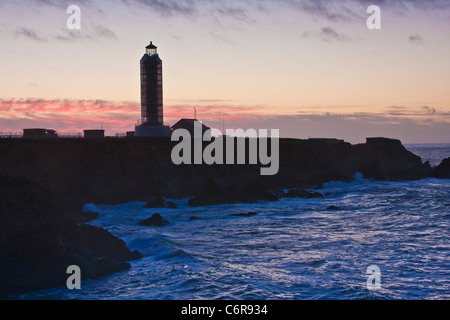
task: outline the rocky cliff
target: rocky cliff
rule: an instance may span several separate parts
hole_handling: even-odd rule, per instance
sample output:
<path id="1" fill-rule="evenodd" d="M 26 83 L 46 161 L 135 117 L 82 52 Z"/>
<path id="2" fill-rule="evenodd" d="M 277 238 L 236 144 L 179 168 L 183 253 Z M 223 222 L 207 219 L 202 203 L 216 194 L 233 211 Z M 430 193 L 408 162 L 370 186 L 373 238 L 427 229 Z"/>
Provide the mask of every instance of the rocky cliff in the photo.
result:
<path id="1" fill-rule="evenodd" d="M 96 278 L 126 269 L 131 266 L 125 261 L 141 258 L 141 254 L 137 251 L 131 252 L 127 247 L 124 242 L 103 229 L 81 223 L 76 215 L 67 213 L 51 195 L 47 189 L 24 178 L 16 178 L 0 175 L 0 297 L 11 294 L 57 286 L 65 286 L 66 280 L 69 276 L 66 272 L 69 266 L 76 265 L 80 267 L 82 279 Z"/>
<path id="2" fill-rule="evenodd" d="M 174 165 L 171 160 L 171 150 L 175 143 L 167 139 L 107 139 L 54 139 L 44 140 L 22 139 L 0 139 L 0 262 L 0 295 L 55 286 L 63 286 L 67 278 L 66 269 L 69 265 L 80 265 L 84 278 L 94 278 L 130 267 L 125 261 L 141 257 L 138 252 L 131 252 L 122 241 L 103 229 L 80 223 L 78 215 L 68 212 L 80 212 L 82 205 L 90 202 L 110 204 L 141 200 L 145 201 L 163 196 L 170 197 L 197 196 L 191 200 L 190 205 L 205 205 L 217 203 L 250 202 L 261 200 L 275 201 L 281 196 L 317 196 L 301 189 L 334 180 L 350 180 L 355 173 L 360 172 L 367 178 L 383 180 L 416 179 L 431 176 L 448 177 L 448 160 L 433 172 L 428 163 L 422 163 L 421 159 L 405 149 L 399 141 L 380 138 L 369 139 L 365 144 L 353 145 L 336 139 L 318 139 L 306 140 L 280 139 L 280 162 L 278 174 L 271 176 L 260 176 L 260 165 Z M 273 189 L 296 188 L 292 194 L 277 194 Z"/>
<path id="3" fill-rule="evenodd" d="M 52 139 L 48 140 L 4 139 L 0 140 L 0 173 L 16 177 L 24 177 L 45 187 L 68 208 L 78 210 L 84 203 L 121 203 L 137 200 L 147 201 L 151 196 L 160 195 L 170 197 L 191 196 L 197 194 L 213 181 L 222 188 L 236 188 L 248 190 L 253 186 L 270 189 L 316 185 L 326 181 L 339 180 L 349 180 L 355 173 L 360 172 L 367 178 L 386 180 L 409 179 L 417 179 L 431 175 L 430 164 L 423 164 L 420 158 L 405 149 L 399 141 L 379 138 L 368 140 L 366 144 L 353 145 L 339 140 L 329 139 L 314 139 L 308 140 L 280 139 L 280 170 L 275 176 L 260 176 L 260 165 L 174 165 L 171 160 L 171 150 L 175 143 L 165 139 L 133 139 Z"/>

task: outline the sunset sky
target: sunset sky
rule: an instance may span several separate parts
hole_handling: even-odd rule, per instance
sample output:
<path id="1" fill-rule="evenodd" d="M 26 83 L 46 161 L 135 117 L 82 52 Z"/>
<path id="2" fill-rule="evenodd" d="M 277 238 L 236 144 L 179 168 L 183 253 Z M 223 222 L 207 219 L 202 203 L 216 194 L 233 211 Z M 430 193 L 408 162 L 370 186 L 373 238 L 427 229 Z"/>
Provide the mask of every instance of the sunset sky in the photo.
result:
<path id="1" fill-rule="evenodd" d="M 199 120 L 215 128 L 256 128 L 279 129 L 282 137 L 337 137 L 353 143 L 364 142 L 367 136 L 381 136 L 399 138 L 405 143 L 450 143 L 450 1 L 378 0 L 315 1 L 311 0 L 221 0 L 89 0 L 77 1 L 29 0 L 20 1 L 2 0 L 0 4 L 0 132 L 15 132 L 28 127 L 46 127 L 69 133 L 104 126 L 108 135 L 132 130 L 140 115 L 139 61 L 151 39 L 156 46 L 163 62 L 165 123 L 172 124 L 182 117 L 192 118 L 196 107 Z M 366 27 L 367 7 L 372 4 L 379 5 L 382 11 L 381 30 L 370 30 Z M 81 30 L 68 30 L 66 9 L 71 3 L 81 7 Z"/>

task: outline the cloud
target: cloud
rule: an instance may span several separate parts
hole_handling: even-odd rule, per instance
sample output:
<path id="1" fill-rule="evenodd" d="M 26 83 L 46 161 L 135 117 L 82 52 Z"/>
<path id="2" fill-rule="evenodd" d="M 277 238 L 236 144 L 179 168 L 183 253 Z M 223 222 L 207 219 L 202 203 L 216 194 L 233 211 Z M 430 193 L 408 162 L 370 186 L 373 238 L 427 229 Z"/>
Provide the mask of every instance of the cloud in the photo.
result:
<path id="1" fill-rule="evenodd" d="M 0 99 L 0 131 L 16 131 L 26 127 L 45 126 L 62 131 L 79 131 L 103 123 L 105 128 L 115 133 L 133 130 L 134 125 L 140 117 L 140 104 L 136 102 L 125 101 L 123 102 L 100 100 L 45 99 L 27 98 L 29 99 Z M 198 117 L 207 120 L 227 119 L 231 121 L 237 118 L 253 118 L 259 112 L 263 112 L 265 106 L 249 106 L 241 105 L 235 106 L 224 104 L 222 100 L 204 100 L 200 101 L 191 101 L 164 106 L 166 124 L 173 124 L 181 118 L 192 118 L 196 107 Z"/>
<path id="2" fill-rule="evenodd" d="M 63 28 L 59 34 L 53 35 L 48 34 L 44 35 L 42 34 L 38 34 L 37 31 L 27 27 L 21 27 L 15 30 L 14 33 L 16 37 L 24 37 L 31 40 L 41 42 L 46 42 L 50 40 L 64 41 L 69 42 L 69 41 L 86 40 L 96 41 L 97 40 L 115 40 L 119 38 L 116 33 L 110 29 L 104 26 L 100 25 L 95 25 L 93 26 L 87 26 L 80 30 L 68 30 L 67 28 Z"/>
<path id="3" fill-rule="evenodd" d="M 285 16 L 290 17 L 293 10 L 301 22 L 306 18 L 313 20 L 310 25 L 318 24 L 323 27 L 319 34 L 305 32 L 304 37 L 315 36 L 327 42 L 348 41 L 349 37 L 339 31 L 338 26 L 352 22 L 364 24 L 367 17 L 366 8 L 373 3 L 382 7 L 383 13 L 391 11 L 397 14 L 407 15 L 413 10 L 419 10 L 423 13 L 439 10 L 443 12 L 450 8 L 450 1 L 446 0 L 429 1 L 407 0 L 273 0 L 180 0 L 102 0 L 95 1 L 88 0 L 76 0 L 72 2 L 82 7 L 83 31 L 75 32 L 67 30 L 55 34 L 48 30 L 46 35 L 41 35 L 25 26 L 17 30 L 16 35 L 27 37 L 35 41 L 46 41 L 55 40 L 59 41 L 100 40 L 113 40 L 119 38 L 115 32 L 105 26 L 95 26 L 87 27 L 84 22 L 98 20 L 98 14 L 105 19 L 117 16 L 117 12 L 130 10 L 138 15 L 147 17 L 159 15 L 166 19 L 182 17 L 188 18 L 189 22 L 207 24 L 211 36 L 220 41 L 232 42 L 216 30 L 242 29 L 247 24 L 265 21 L 276 24 Z M 33 7 L 40 15 L 45 16 L 44 8 L 57 8 L 58 11 L 67 8 L 68 2 L 53 0 L 27 0 L 23 1 L 2 0 L 3 11 L 7 11 L 8 7 L 30 11 Z M 409 42 L 415 44 L 423 44 L 423 39 L 417 35 L 410 35 Z M 84 14 L 90 14 L 89 20 Z"/>
<path id="4" fill-rule="evenodd" d="M 412 10 L 418 10 L 425 12 L 450 9 L 450 1 L 446 0 L 427 1 L 419 0 L 271 0 L 266 2 L 279 6 L 285 6 L 331 23 L 340 23 L 354 21 L 359 21 L 367 18 L 366 10 L 369 5 L 376 5 L 380 6 L 382 10 L 395 10 L 404 14 Z"/>
<path id="5" fill-rule="evenodd" d="M 92 39 L 91 35 L 81 32 L 83 31 L 77 30 L 73 30 L 63 29 L 61 33 L 57 35 L 53 36 L 53 38 L 59 41 L 73 41 L 87 39 L 92 40 Z"/>
<path id="6" fill-rule="evenodd" d="M 67 28 L 62 29 L 61 33 L 51 37 L 59 41 L 66 41 L 89 40 L 99 40 L 103 39 L 108 40 L 114 40 L 119 39 L 115 32 L 108 28 L 104 26 L 99 25 L 95 25 L 95 26 L 84 28 L 80 30 L 71 30 L 65 29 Z"/>
<path id="7" fill-rule="evenodd" d="M 225 36 L 218 34 L 215 32 L 212 31 L 209 33 L 211 37 L 219 42 L 221 42 L 229 44 L 236 44 L 236 43 L 232 41 L 232 40 Z"/>
<path id="8" fill-rule="evenodd" d="M 186 15 L 191 15 L 195 13 L 197 5 L 197 1 L 191 0 L 183 0 L 179 1 L 171 0 L 128 0 L 123 2 L 128 3 L 126 4 L 133 6 L 137 4 L 148 8 L 161 14 L 165 16 Z"/>
<path id="9" fill-rule="evenodd" d="M 36 99 L 30 98 L 28 99 L 0 99 L 0 123 L 3 127 L 0 131 L 16 131 L 23 128 L 23 126 L 32 127 L 38 126 L 44 124 L 49 127 L 64 131 L 79 130 L 85 129 L 94 126 L 98 126 L 99 123 L 104 123 L 106 127 L 116 130 L 123 130 L 132 128 L 139 115 L 140 107 L 138 103 L 132 102 L 116 102 L 101 100 L 72 100 L 68 99 L 58 100 Z M 7 123 L 8 127 L 4 128 Z"/>
<path id="10" fill-rule="evenodd" d="M 379 114 L 362 113 L 344 114 L 323 113 L 325 114 L 287 115 L 278 115 L 262 117 L 245 117 L 225 120 L 225 128 L 235 129 L 240 128 L 246 129 L 250 128 L 259 129 L 280 129 L 280 137 L 287 137 L 304 139 L 311 138 L 338 138 L 353 143 L 360 143 L 365 142 L 365 138 L 380 136 L 399 139 L 404 143 L 450 143 L 448 132 L 450 132 L 450 122 L 437 118 L 431 118 L 417 119 L 406 117 L 396 117 Z M 217 120 L 204 121 L 209 126 L 222 129 L 222 122 Z"/>
<path id="11" fill-rule="evenodd" d="M 339 32 L 335 29 L 329 26 L 326 26 L 321 28 L 319 32 L 315 32 L 309 31 L 303 33 L 303 37 L 308 38 L 318 38 L 324 41 L 325 42 L 346 42 L 351 40 L 350 38 L 342 33 Z"/>
<path id="12" fill-rule="evenodd" d="M 448 132 L 450 132 L 450 112 L 427 106 L 416 108 L 404 106 L 388 106 L 385 112 L 375 113 L 344 113 L 318 112 L 311 108 L 298 109 L 298 114 L 273 114 L 274 107 L 268 106 L 236 105 L 220 104 L 224 101 L 205 101 L 199 104 L 188 100 L 186 104 L 165 105 L 165 122 L 172 125 L 181 118 L 192 118 L 196 107 L 198 118 L 213 128 L 231 128 L 279 129 L 282 137 L 302 138 L 315 137 L 336 137 L 353 143 L 364 142 L 365 137 L 382 136 L 401 139 L 404 143 L 449 142 Z M 31 99 L 0 99 L 0 132 L 17 132 L 26 127 L 41 127 L 55 129 L 61 132 L 80 132 L 84 129 L 99 128 L 102 124 L 109 135 L 133 130 L 136 122 L 140 115 L 140 103 L 127 101 L 121 102 L 101 100 L 75 100 L 65 99 L 61 100 Z"/>
<path id="13" fill-rule="evenodd" d="M 450 116 L 450 111 L 445 111 L 439 110 L 433 107 L 423 106 L 419 108 L 415 108 L 403 106 L 390 106 L 386 108 L 386 112 L 381 114 L 387 116 L 393 116 L 416 117 L 420 117 L 433 116 L 447 118 Z"/>
<path id="14" fill-rule="evenodd" d="M 243 7 L 220 7 L 215 10 L 220 16 L 232 18 L 236 20 L 247 22 L 251 21 L 250 20 L 248 16 L 248 9 Z"/>
<path id="15" fill-rule="evenodd" d="M 72 4 L 87 7 L 95 7 L 99 9 L 120 4 L 131 7 L 140 6 L 167 17 L 178 16 L 192 16 L 198 14 L 202 14 L 206 8 L 212 9 L 211 12 L 215 12 L 226 17 L 231 17 L 241 20 L 249 20 L 249 12 L 259 12 L 266 11 L 270 13 L 270 8 L 278 8 L 282 7 L 299 11 L 334 22 L 350 21 L 365 16 L 365 12 L 359 9 L 373 5 L 378 5 L 384 8 L 391 8 L 403 10 L 417 9 L 423 11 L 442 10 L 450 8 L 450 2 L 447 0 L 435 0 L 431 1 L 415 0 L 267 0 L 263 1 L 253 0 L 206 0 L 112 0 L 100 0 L 96 1 L 88 0 L 74 0 Z M 23 0 L 20 4 L 28 8 L 31 6 L 66 8 L 69 3 L 59 0 Z M 18 5 L 19 2 L 14 0 L 2 0 L 2 6 L 13 5 Z M 223 3 L 227 3 L 226 7 Z"/>
<path id="16" fill-rule="evenodd" d="M 334 29 L 330 27 L 325 27 L 321 29 L 321 34 L 324 41 L 345 41 L 349 40 L 346 36 L 341 33 L 339 33 Z"/>
<path id="17" fill-rule="evenodd" d="M 104 26 L 98 25 L 93 27 L 93 33 L 94 37 L 108 39 L 116 39 L 118 38 L 115 32 Z"/>
<path id="18" fill-rule="evenodd" d="M 280 0 L 279 2 L 297 10 L 303 12 L 307 13 L 311 15 L 320 17 L 325 19 L 329 21 L 338 22 L 353 20 L 354 15 L 346 7 L 336 8 L 336 1 L 310 0 Z"/>
<path id="19" fill-rule="evenodd" d="M 414 44 L 420 45 L 424 43 L 424 42 L 423 38 L 419 35 L 416 34 L 414 35 L 409 36 L 409 43 Z"/>
<path id="20" fill-rule="evenodd" d="M 16 36 L 22 36 L 32 40 L 42 42 L 46 41 L 46 39 L 38 35 L 35 30 L 25 27 L 21 27 L 23 28 L 19 28 L 14 32 Z"/>
<path id="21" fill-rule="evenodd" d="M 74 0 L 69 3 L 69 5 L 66 1 L 56 0 L 24 0 L 20 1 L 23 6 L 28 7 L 32 6 L 47 7 L 66 8 L 71 4 L 77 5 L 80 6 L 90 6 L 94 3 L 93 2 L 92 0 Z M 11 4 L 17 5 L 19 1 L 13 0 L 2 0 L 6 6 L 6 4 Z"/>
<path id="22" fill-rule="evenodd" d="M 426 114 L 431 115 L 435 115 L 437 112 L 435 108 L 432 108 L 428 106 L 423 106 L 422 108 Z"/>

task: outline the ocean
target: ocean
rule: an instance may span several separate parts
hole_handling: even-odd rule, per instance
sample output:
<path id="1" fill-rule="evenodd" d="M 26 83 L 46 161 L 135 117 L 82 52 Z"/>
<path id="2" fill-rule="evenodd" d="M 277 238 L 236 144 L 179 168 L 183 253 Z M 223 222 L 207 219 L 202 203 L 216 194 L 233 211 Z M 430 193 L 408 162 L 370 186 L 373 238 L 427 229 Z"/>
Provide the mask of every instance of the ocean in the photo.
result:
<path id="1" fill-rule="evenodd" d="M 318 191 L 328 195 L 323 199 L 283 199 L 278 202 L 264 202 L 191 208 L 187 206 L 188 199 L 173 200 L 179 205 L 179 209 L 145 209 L 142 201 L 113 206 L 87 204 L 86 209 L 100 212 L 100 218 L 90 223 L 105 228 L 125 241 L 131 250 L 138 250 L 144 255 L 143 259 L 131 262 L 132 269 L 99 279 L 83 281 L 81 290 L 71 291 L 63 287 L 21 295 L 20 299 L 450 299 L 450 181 L 431 178 L 415 181 L 393 182 L 372 182 L 357 174 L 351 183 L 335 182 L 327 183 Z M 406 145 L 408 149 L 434 165 L 450 155 L 450 144 L 434 145 Z M 170 222 L 169 226 L 158 228 L 138 226 L 138 222 L 149 217 L 157 212 Z M 366 268 L 374 265 L 380 268 L 380 289 L 368 290 Z M 250 211 L 259 213 L 249 217 L 229 216 Z M 329 210 L 329 206 L 336 206 L 339 210 Z M 200 219 L 190 221 L 191 215 Z"/>

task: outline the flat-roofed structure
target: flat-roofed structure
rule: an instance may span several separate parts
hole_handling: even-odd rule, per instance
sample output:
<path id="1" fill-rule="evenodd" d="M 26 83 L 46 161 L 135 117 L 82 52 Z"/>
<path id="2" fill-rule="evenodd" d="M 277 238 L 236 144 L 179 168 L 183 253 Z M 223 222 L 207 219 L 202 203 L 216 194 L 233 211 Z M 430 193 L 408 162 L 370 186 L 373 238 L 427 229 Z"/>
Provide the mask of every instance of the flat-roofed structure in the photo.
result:
<path id="1" fill-rule="evenodd" d="M 57 138 L 58 136 L 57 132 L 56 131 L 51 129 L 35 128 L 31 128 L 27 129 L 23 129 L 23 138 L 31 138 L 35 139 L 46 138 Z"/>
<path id="2" fill-rule="evenodd" d="M 91 129 L 87 130 L 83 130 L 84 134 L 84 138 L 104 138 L 105 136 L 105 130 L 101 129 Z"/>

